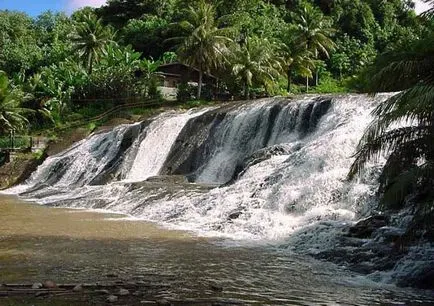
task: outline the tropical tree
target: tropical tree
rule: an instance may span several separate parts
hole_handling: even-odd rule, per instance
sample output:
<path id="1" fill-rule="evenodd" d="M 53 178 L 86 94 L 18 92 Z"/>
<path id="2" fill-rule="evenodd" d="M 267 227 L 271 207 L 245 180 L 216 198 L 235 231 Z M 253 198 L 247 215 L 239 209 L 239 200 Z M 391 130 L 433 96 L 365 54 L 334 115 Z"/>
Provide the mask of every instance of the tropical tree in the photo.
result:
<path id="1" fill-rule="evenodd" d="M 6 134 L 11 131 L 22 131 L 26 129 L 29 123 L 25 115 L 27 113 L 31 111 L 22 107 L 21 106 L 21 102 L 27 97 L 22 91 L 17 88 L 12 87 L 8 78 L 5 72 L 0 71 L 0 134 Z"/>
<path id="2" fill-rule="evenodd" d="M 279 75 L 281 70 L 280 62 L 276 56 L 273 44 L 266 39 L 256 38 L 247 39 L 247 41 L 233 53 L 233 60 L 231 61 L 233 74 L 241 79 L 243 83 L 244 93 L 246 99 L 250 98 L 250 90 L 253 84 L 264 86 L 266 90 Z"/>
<path id="3" fill-rule="evenodd" d="M 98 60 L 102 53 L 105 53 L 107 45 L 112 42 L 114 34 L 111 28 L 103 26 L 101 19 L 97 19 L 93 14 L 88 14 L 83 17 L 83 21 L 79 22 L 76 26 L 75 32 L 71 38 L 73 42 L 75 50 L 76 50 L 87 68 L 90 75 L 92 73 L 94 61 Z"/>
<path id="4" fill-rule="evenodd" d="M 213 5 L 201 0 L 196 7 L 190 6 L 186 12 L 187 19 L 177 24 L 187 33 L 183 36 L 180 36 L 169 39 L 181 42 L 177 51 L 179 57 L 182 62 L 197 69 L 199 73 L 199 79 L 197 91 L 197 99 L 200 99 L 202 89 L 204 72 L 210 74 L 212 70 L 220 67 L 227 57 L 228 51 L 228 44 L 232 42 L 230 38 L 224 35 L 227 29 L 222 28 L 218 28 L 215 9 Z"/>
<path id="5" fill-rule="evenodd" d="M 39 66 L 44 56 L 40 46 L 38 43 L 38 36 L 32 24 L 33 22 L 31 18 L 23 13 L 5 10 L 0 10 L 0 70 L 4 71 L 11 77 L 15 74 L 21 72 L 34 72 Z"/>
<path id="6" fill-rule="evenodd" d="M 382 153 L 386 153 L 387 159 L 381 173 L 379 191 L 381 195 L 381 208 L 401 208 L 408 203 L 416 210 L 416 221 L 421 225 L 432 226 L 434 215 L 434 31 L 431 30 L 413 44 L 406 46 L 399 52 L 389 52 L 378 58 L 374 70 L 371 74 L 370 90 L 374 92 L 385 91 L 401 91 L 389 98 L 375 109 L 373 113 L 375 118 L 361 139 L 356 157 L 349 174 L 350 179 L 361 172 L 368 161 L 379 157 Z"/>
<path id="7" fill-rule="evenodd" d="M 292 80 L 292 76 L 295 74 L 303 77 L 310 78 L 312 77 L 312 70 L 315 66 L 312 52 L 306 49 L 305 46 L 300 45 L 298 41 L 295 39 L 294 30 L 294 26 L 288 26 L 280 39 L 279 52 L 281 58 L 282 64 L 286 69 L 287 81 L 287 92 L 291 91 Z"/>
<path id="8" fill-rule="evenodd" d="M 296 28 L 295 35 L 297 42 L 308 51 L 312 52 L 316 60 L 320 53 L 328 58 L 330 51 L 334 50 L 335 44 L 330 37 L 334 34 L 334 30 L 331 26 L 330 20 L 326 18 L 318 8 L 309 3 L 305 3 L 297 12 L 292 14 L 293 22 Z M 318 76 L 319 72 L 317 67 L 315 74 L 315 85 L 318 85 Z M 308 77 L 306 77 L 306 90 L 309 86 Z"/>

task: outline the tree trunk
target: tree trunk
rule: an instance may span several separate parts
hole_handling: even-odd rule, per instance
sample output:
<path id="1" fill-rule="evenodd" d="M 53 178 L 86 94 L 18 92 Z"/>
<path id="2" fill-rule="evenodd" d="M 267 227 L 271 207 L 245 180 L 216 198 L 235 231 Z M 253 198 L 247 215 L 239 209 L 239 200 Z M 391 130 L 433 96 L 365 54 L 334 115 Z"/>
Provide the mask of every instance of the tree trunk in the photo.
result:
<path id="1" fill-rule="evenodd" d="M 199 73 L 199 77 L 197 93 L 197 100 L 200 100 L 201 98 L 202 87 L 203 77 L 203 72 L 200 68 Z"/>
<path id="2" fill-rule="evenodd" d="M 247 101 L 250 97 L 250 87 L 248 83 L 246 83 L 245 86 L 245 98 Z"/>
<path id="3" fill-rule="evenodd" d="M 306 93 L 310 92 L 309 91 L 309 77 L 306 77 Z"/>
<path id="4" fill-rule="evenodd" d="M 90 75 L 92 73 L 93 67 L 93 56 L 91 52 L 88 57 L 88 74 Z"/>
<path id="5" fill-rule="evenodd" d="M 292 75 L 292 72 L 290 68 L 288 68 L 287 73 L 287 92 L 289 93 L 291 90 L 292 78 L 291 73 Z"/>
<path id="6" fill-rule="evenodd" d="M 319 80 L 319 70 L 320 69 L 316 68 L 315 75 L 315 86 L 318 86 Z M 315 53 L 315 58 L 317 61 L 318 57 L 318 51 L 316 48 Z"/>

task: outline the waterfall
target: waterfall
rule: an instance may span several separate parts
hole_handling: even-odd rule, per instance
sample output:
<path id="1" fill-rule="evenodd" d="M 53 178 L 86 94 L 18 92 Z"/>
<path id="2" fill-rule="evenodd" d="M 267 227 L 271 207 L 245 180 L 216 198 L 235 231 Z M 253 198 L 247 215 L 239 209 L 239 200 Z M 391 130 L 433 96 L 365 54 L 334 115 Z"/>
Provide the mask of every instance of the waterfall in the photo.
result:
<path id="1" fill-rule="evenodd" d="M 343 230 L 352 222 L 370 214 L 377 205 L 375 194 L 378 187 L 377 179 L 384 161 L 370 162 L 360 178 L 351 182 L 346 179 L 358 143 L 366 128 L 372 120 L 371 113 L 376 106 L 391 95 L 383 94 L 373 97 L 363 95 L 307 96 L 295 99 L 283 98 L 272 98 L 255 101 L 229 103 L 218 107 L 189 112 L 173 111 L 164 113 L 146 122 L 116 127 L 110 131 L 92 135 L 59 154 L 48 158 L 25 183 L 6 191 L 45 205 L 85 209 L 101 209 L 121 213 L 160 224 L 166 227 L 191 231 L 203 236 L 222 236 L 234 239 L 270 241 L 303 254 L 327 254 L 328 250 L 353 252 L 352 246 L 340 245 Z M 399 262 L 392 273 L 403 279 L 421 267 L 414 258 L 420 258 L 418 249 Z M 392 274 L 374 274 L 373 279 L 387 280 Z"/>
<path id="2" fill-rule="evenodd" d="M 132 181 L 141 181 L 146 179 L 149 177 L 158 175 L 169 153 L 172 146 L 182 129 L 189 120 L 203 113 L 204 112 L 189 112 L 184 114 L 179 114 L 175 116 L 171 113 L 160 116 L 147 127 L 146 136 L 141 143 L 133 163 L 130 171 L 127 175 L 127 180 Z"/>
<path id="3" fill-rule="evenodd" d="M 141 124 L 134 124 L 132 125 L 122 125 L 115 128 L 111 131 L 96 134 L 75 144 L 65 151 L 50 157 L 38 168 L 24 184 L 7 190 L 11 193 L 18 193 L 27 192 L 38 189 L 72 189 L 88 185 L 96 184 L 103 181 L 105 175 L 105 181 L 109 181 L 108 176 L 122 163 L 124 151 L 130 146 L 139 133 L 141 128 Z"/>
<path id="4" fill-rule="evenodd" d="M 237 238 L 260 239 L 283 239 L 302 229 L 320 222 L 347 222 L 365 214 L 369 209 L 376 186 L 375 178 L 377 166 L 372 163 L 362 180 L 348 183 L 345 178 L 358 142 L 371 119 L 370 111 L 386 96 L 343 95 L 334 97 L 307 96 L 299 99 L 273 98 L 252 102 L 231 104 L 198 112 L 171 112 L 160 115 L 149 123 L 120 126 L 108 132 L 91 136 L 62 153 L 47 159 L 24 185 L 17 187 L 11 191 L 48 205 L 94 209 L 101 208 L 124 213 L 162 224 L 169 227 L 193 230 L 204 235 L 221 235 Z M 171 175 L 187 176 L 191 184 L 183 180 Z M 150 179 L 151 176 L 164 175 L 161 179 Z M 306 247 L 315 242 L 306 242 Z"/>

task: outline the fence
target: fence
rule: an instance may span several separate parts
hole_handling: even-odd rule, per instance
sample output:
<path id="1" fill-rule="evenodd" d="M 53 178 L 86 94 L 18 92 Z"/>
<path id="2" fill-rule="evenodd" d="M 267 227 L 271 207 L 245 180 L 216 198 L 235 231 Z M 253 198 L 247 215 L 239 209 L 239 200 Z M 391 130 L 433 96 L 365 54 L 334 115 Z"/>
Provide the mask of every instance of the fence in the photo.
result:
<path id="1" fill-rule="evenodd" d="M 10 136 L 0 137 L 0 151 L 18 151 L 32 148 L 33 144 L 33 138 L 30 136 L 24 136 L 11 134 Z"/>
<path id="2" fill-rule="evenodd" d="M 93 117 L 87 118 L 73 122 L 61 128 L 57 128 L 57 130 L 63 130 L 77 127 L 82 126 L 89 123 L 105 120 L 116 117 L 121 115 L 121 111 L 141 107 L 150 107 L 161 106 L 162 104 L 160 100 L 145 100 L 147 101 L 134 102 L 122 104 L 117 105 L 102 113 L 98 115 Z"/>
<path id="3" fill-rule="evenodd" d="M 96 116 L 73 122 L 61 128 L 57 128 L 57 130 L 63 130 L 77 127 L 85 125 L 89 123 L 105 120 L 119 116 L 121 113 L 121 111 L 135 108 L 140 107 L 149 107 L 162 106 L 161 101 L 157 100 L 146 100 L 148 101 L 135 102 L 123 104 L 118 105 Z M 0 137 L 0 152 L 5 152 L 24 151 L 38 148 L 46 141 L 45 137 L 37 137 L 17 135 L 13 134 L 8 136 Z"/>

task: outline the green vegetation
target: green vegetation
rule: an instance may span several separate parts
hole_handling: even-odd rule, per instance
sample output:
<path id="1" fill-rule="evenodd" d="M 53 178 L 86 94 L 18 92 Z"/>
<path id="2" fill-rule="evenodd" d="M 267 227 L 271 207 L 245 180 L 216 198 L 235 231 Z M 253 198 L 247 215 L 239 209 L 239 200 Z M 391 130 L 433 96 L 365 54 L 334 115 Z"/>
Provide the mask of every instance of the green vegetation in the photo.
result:
<path id="1" fill-rule="evenodd" d="M 431 26 L 426 18 L 419 18 L 412 9 L 411 1 L 393 0 L 389 1 L 359 0 L 326 1 L 310 0 L 283 1 L 245 0 L 200 1 L 186 0 L 152 1 L 148 0 L 109 0 L 106 5 L 98 9 L 84 8 L 69 17 L 61 13 L 46 12 L 34 19 L 20 12 L 0 11 L 1 44 L 0 67 L 2 80 L 0 107 L 2 124 L 0 134 L 8 134 L 12 130 L 25 132 L 27 128 L 35 131 L 67 126 L 71 123 L 98 115 L 112 107 L 160 97 L 158 68 L 161 64 L 180 61 L 197 69 L 200 78 L 197 86 L 185 83 L 179 85 L 178 97 L 180 102 L 221 97 L 248 98 L 267 95 L 313 92 L 341 92 L 361 90 L 363 83 L 359 77 L 366 67 L 373 63 L 379 54 L 396 51 L 406 42 L 418 40 Z M 205 75 L 217 78 L 215 84 L 207 84 Z"/>
<path id="2" fill-rule="evenodd" d="M 197 7 L 189 6 L 187 13 L 187 19 L 179 22 L 178 25 L 187 34 L 170 39 L 181 42 L 177 52 L 181 61 L 189 65 L 198 69 L 199 73 L 199 79 L 197 89 L 197 99 L 201 98 L 204 71 L 209 74 L 214 70 L 218 70 L 220 64 L 225 60 L 225 56 L 228 52 L 227 46 L 232 40 L 224 34 L 225 28 L 217 28 L 217 22 L 215 18 L 216 13 L 214 6 L 208 3 L 204 0 L 200 0 Z"/>
<path id="3" fill-rule="evenodd" d="M 25 117 L 25 113 L 29 111 L 21 107 L 21 103 L 24 99 L 24 93 L 18 89 L 12 87 L 6 74 L 2 71 L 0 71 L 0 135 L 15 131 L 21 131 L 25 129 L 28 122 L 27 118 Z"/>
<path id="4" fill-rule="evenodd" d="M 399 91 L 399 93 L 388 99 L 377 107 L 374 111 L 375 119 L 367 130 L 360 143 L 356 159 L 349 174 L 350 178 L 361 172 L 367 162 L 386 153 L 387 159 L 381 173 L 379 191 L 381 198 L 380 204 L 382 209 L 401 209 L 405 207 L 411 208 L 416 217 L 413 223 L 413 229 L 425 229 L 433 233 L 434 209 L 434 45 L 433 10 L 427 14 L 427 21 L 431 21 L 431 27 L 420 38 L 410 39 L 399 48 L 385 53 L 377 58 L 372 68 L 366 72 L 373 76 L 368 83 L 369 92 Z M 434 4 L 434 1 L 426 1 Z"/>

